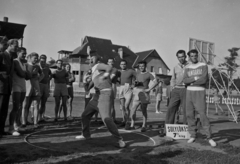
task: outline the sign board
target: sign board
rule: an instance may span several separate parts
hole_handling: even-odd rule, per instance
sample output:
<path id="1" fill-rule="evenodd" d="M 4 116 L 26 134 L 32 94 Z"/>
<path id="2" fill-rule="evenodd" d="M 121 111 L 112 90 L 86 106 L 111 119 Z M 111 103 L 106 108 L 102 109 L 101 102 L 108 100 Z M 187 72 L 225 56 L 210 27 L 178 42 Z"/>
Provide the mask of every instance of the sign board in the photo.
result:
<path id="1" fill-rule="evenodd" d="M 170 137 L 174 139 L 189 139 L 190 137 L 190 135 L 188 131 L 188 125 L 172 124 L 166 124 L 166 136 Z"/>
<path id="2" fill-rule="evenodd" d="M 226 105 L 224 104 L 235 106 L 233 107 L 237 106 L 236 107 L 238 106 L 239 108 L 240 104 L 240 96 L 238 95 L 232 95 L 228 97 L 226 96 L 223 97 L 219 95 L 218 97 L 218 101 L 219 105 Z M 206 96 L 206 103 L 208 103 L 213 104 L 214 102 L 214 96 L 212 95 L 208 95 L 210 96 Z"/>
<path id="3" fill-rule="evenodd" d="M 200 62 L 204 62 L 210 65 L 213 65 L 214 63 L 214 56 L 215 58 L 214 52 L 215 44 L 211 42 L 199 40 L 197 39 L 190 38 L 189 43 L 189 50 L 196 49 L 199 53 L 199 60 Z"/>

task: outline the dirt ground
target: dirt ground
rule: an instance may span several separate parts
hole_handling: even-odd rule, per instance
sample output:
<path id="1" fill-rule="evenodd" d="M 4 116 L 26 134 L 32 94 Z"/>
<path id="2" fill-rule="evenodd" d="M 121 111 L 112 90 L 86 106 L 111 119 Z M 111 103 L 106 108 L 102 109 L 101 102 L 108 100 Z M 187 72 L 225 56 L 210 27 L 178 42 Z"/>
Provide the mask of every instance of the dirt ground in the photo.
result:
<path id="1" fill-rule="evenodd" d="M 218 145 L 216 148 L 212 148 L 204 138 L 204 135 L 199 134 L 196 142 L 192 144 L 187 144 L 185 140 L 166 141 L 166 139 L 159 136 L 158 129 L 163 123 L 166 112 L 166 102 L 162 101 L 161 108 L 164 114 L 155 114 L 154 101 L 150 104 L 148 112 L 149 122 L 150 127 L 146 133 L 140 133 L 141 120 L 141 111 L 137 111 L 137 129 L 133 131 L 129 131 L 119 128 L 120 132 L 127 144 L 127 147 L 123 149 L 118 148 L 116 142 L 100 121 L 96 122 L 92 120 L 91 125 L 92 140 L 80 141 L 75 139 L 75 135 L 80 135 L 81 131 L 81 121 L 80 117 L 84 104 L 83 98 L 77 96 L 74 100 L 73 109 L 74 120 L 70 120 L 65 122 L 62 119 L 58 122 L 53 122 L 54 108 L 54 101 L 51 96 L 47 103 L 47 108 L 46 115 L 50 116 L 46 123 L 42 124 L 38 129 L 33 129 L 32 125 L 29 125 L 23 135 L 19 137 L 5 136 L 0 139 L 0 163 L 76 163 L 126 163 L 188 163 L 220 163 L 225 164 L 229 163 L 234 164 L 240 163 L 240 125 L 230 121 L 226 116 L 219 116 L 213 115 L 214 111 L 212 104 L 210 107 L 209 117 L 212 125 L 213 134 L 213 138 L 217 141 Z M 118 120 L 121 121 L 121 113 L 118 100 L 115 101 Z M 224 107 L 226 111 L 228 109 Z"/>

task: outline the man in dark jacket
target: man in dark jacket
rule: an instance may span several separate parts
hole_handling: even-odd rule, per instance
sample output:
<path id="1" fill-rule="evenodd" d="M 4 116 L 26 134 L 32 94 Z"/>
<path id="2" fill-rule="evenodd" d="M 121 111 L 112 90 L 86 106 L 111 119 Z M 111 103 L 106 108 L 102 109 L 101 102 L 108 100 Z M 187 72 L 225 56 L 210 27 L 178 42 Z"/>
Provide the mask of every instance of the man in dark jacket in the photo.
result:
<path id="1" fill-rule="evenodd" d="M 16 39 L 12 39 L 7 42 L 8 46 L 8 48 L 2 53 L 0 53 L 0 136 L 5 135 L 8 133 L 4 132 L 5 122 L 7 117 L 8 111 L 9 99 L 11 94 L 12 86 L 12 82 L 13 66 L 14 68 L 13 61 L 14 55 L 16 52 L 18 48 L 18 40 Z"/>

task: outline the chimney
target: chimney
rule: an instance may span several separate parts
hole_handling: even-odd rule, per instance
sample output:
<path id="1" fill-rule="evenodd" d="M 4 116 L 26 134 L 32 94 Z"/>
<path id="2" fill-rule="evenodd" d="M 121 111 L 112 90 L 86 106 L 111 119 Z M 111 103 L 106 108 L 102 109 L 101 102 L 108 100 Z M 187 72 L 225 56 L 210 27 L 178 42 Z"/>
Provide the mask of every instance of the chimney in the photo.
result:
<path id="1" fill-rule="evenodd" d="M 4 22 L 8 22 L 8 17 L 4 17 L 3 20 Z"/>
<path id="2" fill-rule="evenodd" d="M 121 59 L 123 59 L 123 50 L 124 49 L 120 48 L 118 49 L 118 53 Z"/>

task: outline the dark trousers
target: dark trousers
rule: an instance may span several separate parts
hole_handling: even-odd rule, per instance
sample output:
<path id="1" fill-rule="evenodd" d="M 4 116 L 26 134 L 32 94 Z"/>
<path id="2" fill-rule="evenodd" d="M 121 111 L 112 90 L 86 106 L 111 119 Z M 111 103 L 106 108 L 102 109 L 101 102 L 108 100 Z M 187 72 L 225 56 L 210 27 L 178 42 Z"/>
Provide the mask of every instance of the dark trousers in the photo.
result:
<path id="1" fill-rule="evenodd" d="M 117 127 L 113 121 L 111 114 L 111 106 L 112 100 L 111 102 L 112 96 L 112 90 L 109 90 L 105 91 L 100 91 L 100 93 L 96 93 L 87 105 L 87 106 L 82 114 L 82 129 L 83 136 L 87 138 L 90 137 L 90 122 L 93 115 L 97 112 L 99 112 L 101 116 L 102 120 L 112 135 L 118 140 L 122 140 L 122 138 L 119 133 Z"/>
<path id="2" fill-rule="evenodd" d="M 10 95 L 0 95 L 0 133 L 3 133 L 4 132 L 5 124 L 8 112 L 8 107 L 9 103 Z"/>
<path id="3" fill-rule="evenodd" d="M 183 110 L 183 124 L 187 124 L 186 113 L 186 88 L 174 88 L 171 93 L 171 95 L 169 103 L 168 109 L 165 120 L 165 124 L 174 124 L 175 120 L 175 116 L 178 110 L 179 110 L 179 106 L 181 105 Z"/>

